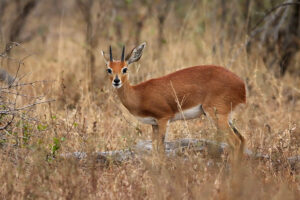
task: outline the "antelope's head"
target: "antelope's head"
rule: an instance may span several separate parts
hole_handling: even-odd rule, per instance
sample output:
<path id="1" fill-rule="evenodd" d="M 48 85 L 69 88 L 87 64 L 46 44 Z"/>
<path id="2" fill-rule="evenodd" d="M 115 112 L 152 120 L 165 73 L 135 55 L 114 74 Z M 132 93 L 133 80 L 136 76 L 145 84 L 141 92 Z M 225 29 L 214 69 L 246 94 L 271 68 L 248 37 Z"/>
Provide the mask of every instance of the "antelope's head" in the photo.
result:
<path id="1" fill-rule="evenodd" d="M 107 69 L 106 70 L 108 74 L 113 87 L 119 89 L 117 88 L 121 88 L 124 82 L 127 81 L 128 71 L 128 66 L 132 63 L 137 61 L 141 58 L 144 47 L 145 49 L 146 43 L 144 42 L 135 48 L 125 57 L 125 46 L 123 46 L 122 52 L 120 60 L 114 60 L 113 58 L 111 45 L 109 48 L 109 61 L 106 57 L 104 51 L 102 51 L 102 54 L 104 58 L 106 65 Z"/>

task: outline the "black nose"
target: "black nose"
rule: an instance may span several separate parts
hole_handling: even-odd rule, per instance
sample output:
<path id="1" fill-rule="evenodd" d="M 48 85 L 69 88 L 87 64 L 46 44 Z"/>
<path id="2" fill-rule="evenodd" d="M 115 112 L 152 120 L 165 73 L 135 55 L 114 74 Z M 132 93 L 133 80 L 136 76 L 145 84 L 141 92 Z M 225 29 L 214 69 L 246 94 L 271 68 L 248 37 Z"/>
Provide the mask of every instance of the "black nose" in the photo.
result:
<path id="1" fill-rule="evenodd" d="M 114 83 L 116 83 L 116 84 L 120 83 L 120 79 L 118 77 L 114 79 Z"/>

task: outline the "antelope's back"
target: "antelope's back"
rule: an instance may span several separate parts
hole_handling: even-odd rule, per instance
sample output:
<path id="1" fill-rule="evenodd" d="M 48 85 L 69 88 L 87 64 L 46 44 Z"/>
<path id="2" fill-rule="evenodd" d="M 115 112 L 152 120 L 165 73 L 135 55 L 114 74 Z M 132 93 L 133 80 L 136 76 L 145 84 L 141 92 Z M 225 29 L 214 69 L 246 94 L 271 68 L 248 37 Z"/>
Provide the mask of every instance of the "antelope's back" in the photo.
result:
<path id="1" fill-rule="evenodd" d="M 168 82 L 172 82 L 174 89 L 180 100 L 181 99 L 186 99 L 189 105 L 188 101 L 199 101 L 210 106 L 214 106 L 216 107 L 221 106 L 225 107 L 226 105 L 227 109 L 232 108 L 239 104 L 246 103 L 246 91 L 244 81 L 232 72 L 223 67 L 216 66 L 210 65 L 205 65 L 201 66 L 196 66 L 188 68 L 183 69 L 170 74 L 164 77 L 158 78 Z M 170 85 L 168 84 L 159 84 L 162 85 Z"/>
<path id="2" fill-rule="evenodd" d="M 158 107 L 162 106 L 166 107 L 166 105 L 170 106 L 172 110 L 177 110 L 178 106 L 174 98 L 175 93 L 183 109 L 189 108 L 202 103 L 206 107 L 214 107 L 223 112 L 226 113 L 235 108 L 239 104 L 246 103 L 246 91 L 244 82 L 236 75 L 223 67 L 208 65 L 203 66 L 196 66 L 182 69 L 162 77 L 148 80 L 135 86 L 143 95 L 145 97 L 143 101 L 145 104 L 148 100 L 154 108 L 153 102 L 158 102 Z"/>
<path id="3" fill-rule="evenodd" d="M 227 107 L 233 108 L 240 104 L 246 103 L 246 89 L 244 81 L 242 79 L 232 72 L 223 67 L 215 66 L 197 66 L 194 68 L 198 71 L 196 79 L 198 79 L 201 83 L 201 88 L 206 88 L 208 92 L 206 99 L 208 104 L 220 104 Z M 219 105 L 211 105 L 216 107 Z"/>

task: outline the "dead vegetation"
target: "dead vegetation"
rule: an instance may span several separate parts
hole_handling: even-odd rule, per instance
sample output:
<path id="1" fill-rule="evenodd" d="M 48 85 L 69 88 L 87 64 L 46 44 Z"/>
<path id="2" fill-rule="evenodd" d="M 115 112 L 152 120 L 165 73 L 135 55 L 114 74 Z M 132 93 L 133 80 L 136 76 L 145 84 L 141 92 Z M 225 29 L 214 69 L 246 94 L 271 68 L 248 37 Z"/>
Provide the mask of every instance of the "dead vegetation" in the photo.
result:
<path id="1" fill-rule="evenodd" d="M 28 110 L 20 111 L 18 117 L 8 126 L 7 133 L 0 129 L 0 199 L 212 199 L 298 199 L 300 195 L 300 185 L 299 166 L 289 165 L 289 158 L 300 155 L 300 81 L 297 75 L 299 71 L 299 52 L 295 51 L 284 74 L 278 76 L 276 71 L 280 69 L 280 65 L 269 66 L 264 58 L 265 54 L 270 60 L 278 54 L 269 53 L 267 46 L 259 40 L 252 40 L 251 51 L 247 53 L 248 30 L 262 18 L 265 12 L 283 1 L 225 1 L 221 3 L 217 1 L 163 1 L 164 6 L 159 6 L 162 1 L 128 1 L 107 1 L 91 12 L 93 27 L 91 32 L 87 33 L 87 20 L 78 6 L 79 1 L 52 1 L 33 1 L 37 4 L 28 14 L 18 37 L 25 39 L 4 58 L 0 58 L 1 68 L 14 77 L 17 71 L 22 85 L 9 90 L 27 96 L 17 97 L 15 109 L 42 101 L 57 100 L 32 107 Z M 239 167 L 233 169 L 226 159 L 226 155 L 216 158 L 210 154 L 184 151 L 157 166 L 152 156 L 146 156 L 141 159 L 116 162 L 112 159 L 105 163 L 99 162 L 93 157 L 93 152 L 113 151 L 132 148 L 141 140 L 150 140 L 151 127 L 139 123 L 119 102 L 106 80 L 104 62 L 100 55 L 100 50 L 111 44 L 114 49 L 120 49 L 123 41 L 130 50 L 138 40 L 147 41 L 148 45 L 140 62 L 131 68 L 131 82 L 136 83 L 153 77 L 157 77 L 181 68 L 202 64 L 215 64 L 225 66 L 243 78 L 247 84 L 247 105 L 237 109 L 234 118 L 234 123 L 247 139 L 247 148 L 256 154 L 267 155 L 270 159 L 250 159 L 246 157 Z M 216 129 L 209 120 L 204 117 L 200 120 L 193 120 L 186 123 L 178 122 L 171 124 L 167 138 L 168 142 L 182 138 L 205 139 L 215 141 Z M 1 49 L 5 49 L 9 43 L 12 15 L 17 7 L 12 3 L 21 2 L 16 0 L 3 7 L 0 1 L 0 19 Z M 87 159 L 65 158 L 58 155 L 79 151 L 90 155 Z M 1 83 L 1 98 L 8 98 L 4 88 L 8 88 L 7 84 Z M 260 26 L 270 34 L 267 18 Z M 105 5 L 105 14 L 96 15 L 102 5 Z M 1 118 L 1 127 L 12 118 Z M 23 63 L 19 69 L 19 61 L 28 55 L 32 55 L 21 62 Z M 90 35 L 94 36 L 98 35 L 95 45 Z M 94 59 L 94 69 L 91 69 L 91 59 Z M 19 10 L 27 3 L 22 1 Z M 290 6 L 289 13 L 295 8 Z M 171 3 L 166 9 L 165 4 Z M 12 100 L 17 95 L 11 95 Z M 279 12 L 284 14 L 284 9 Z M 273 43 L 278 48 L 282 47 Z"/>

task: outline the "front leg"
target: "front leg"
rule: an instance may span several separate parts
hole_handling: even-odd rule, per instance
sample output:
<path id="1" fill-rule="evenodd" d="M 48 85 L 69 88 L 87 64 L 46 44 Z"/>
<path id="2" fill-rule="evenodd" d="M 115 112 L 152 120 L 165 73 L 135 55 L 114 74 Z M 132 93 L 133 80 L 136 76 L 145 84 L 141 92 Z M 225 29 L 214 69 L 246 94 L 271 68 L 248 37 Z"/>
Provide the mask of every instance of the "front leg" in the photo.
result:
<path id="1" fill-rule="evenodd" d="M 152 144 L 153 150 L 159 153 L 164 153 L 165 151 L 165 145 L 164 143 L 165 137 L 168 121 L 168 119 L 161 119 L 157 121 L 157 125 L 152 125 L 153 132 L 152 135 Z"/>

